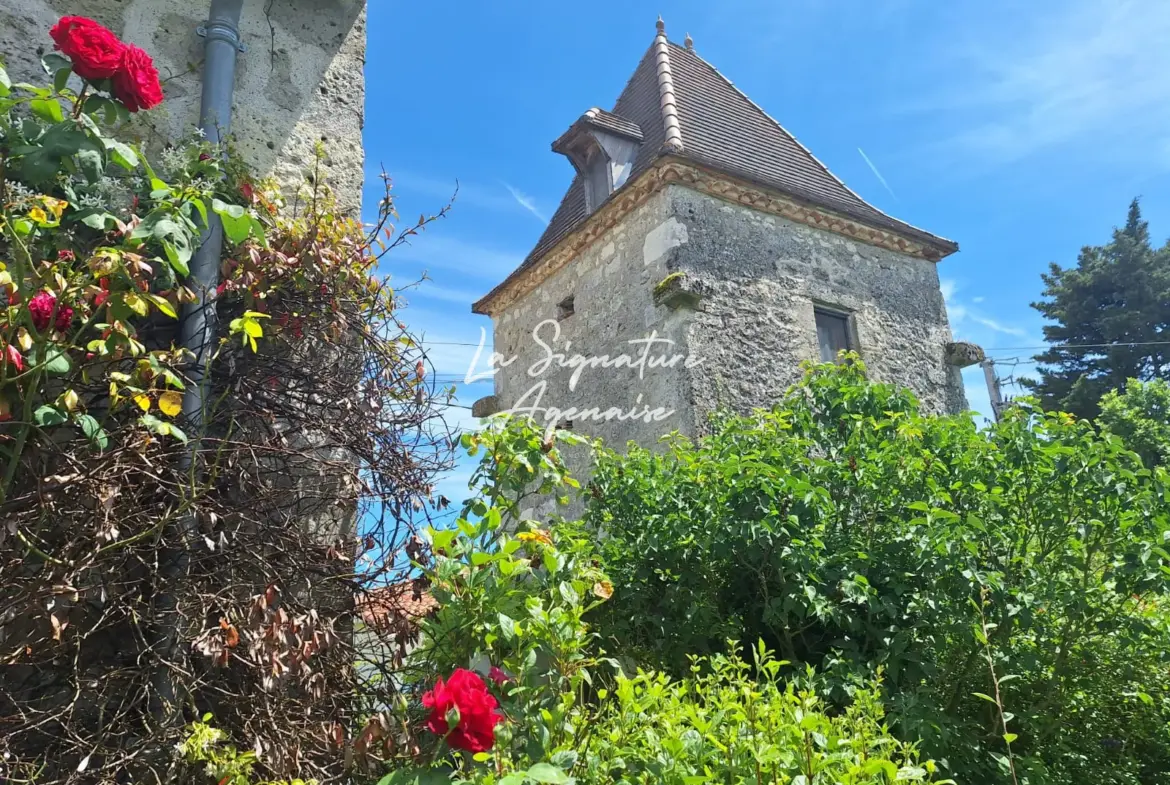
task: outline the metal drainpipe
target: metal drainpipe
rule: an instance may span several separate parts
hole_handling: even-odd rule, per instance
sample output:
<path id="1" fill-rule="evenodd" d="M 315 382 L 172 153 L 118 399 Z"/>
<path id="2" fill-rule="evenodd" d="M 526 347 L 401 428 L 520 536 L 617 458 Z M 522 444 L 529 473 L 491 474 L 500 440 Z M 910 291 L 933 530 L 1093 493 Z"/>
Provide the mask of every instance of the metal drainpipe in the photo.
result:
<path id="1" fill-rule="evenodd" d="M 215 348 L 217 324 L 215 298 L 223 246 L 222 224 L 218 216 L 208 210 L 209 219 L 199 247 L 193 256 L 187 281 L 197 300 L 184 306 L 180 327 L 180 345 L 195 355 L 188 369 L 188 383 L 183 397 L 182 416 L 191 436 L 188 447 L 180 456 L 180 469 L 185 473 L 192 471 L 204 427 L 207 363 Z M 237 53 L 244 50 L 238 30 L 243 0 L 212 0 L 208 20 L 196 32 L 206 38 L 199 126 L 208 141 L 217 145 L 229 134 Z M 160 577 L 165 588 L 158 598 L 156 610 L 161 621 L 156 649 L 167 662 L 181 657 L 179 635 L 178 593 L 190 566 L 190 549 L 197 527 L 194 513 L 180 516 L 167 534 L 171 544 L 160 566 Z M 176 715 L 182 701 L 168 667 L 162 664 L 155 673 L 156 717 L 165 720 Z"/>

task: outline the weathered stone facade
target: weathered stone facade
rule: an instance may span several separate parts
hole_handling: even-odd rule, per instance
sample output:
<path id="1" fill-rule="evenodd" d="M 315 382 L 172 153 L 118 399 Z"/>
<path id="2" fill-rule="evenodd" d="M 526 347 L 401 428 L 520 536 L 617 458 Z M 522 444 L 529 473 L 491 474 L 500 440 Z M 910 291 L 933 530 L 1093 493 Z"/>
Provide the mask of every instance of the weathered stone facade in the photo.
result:
<path id="1" fill-rule="evenodd" d="M 231 133 L 240 152 L 257 173 L 275 175 L 293 192 L 313 174 L 315 145 L 324 141 L 327 157 L 321 171 L 347 210 L 357 213 L 361 198 L 364 159 L 362 137 L 364 104 L 365 0 L 245 0 L 240 22 L 241 37 L 248 50 L 238 58 Z M 0 51 L 14 80 L 45 81 L 38 54 L 53 48 L 47 30 L 63 15 L 88 15 L 152 55 L 161 75 L 166 100 L 159 108 L 137 116 L 134 129 L 149 144 L 166 143 L 192 131 L 198 118 L 204 40 L 196 31 L 208 15 L 208 0 L 0 0 Z"/>
<path id="2" fill-rule="evenodd" d="M 495 349 L 506 361 L 495 375 L 496 409 L 529 411 L 550 424 L 571 420 L 573 429 L 619 447 L 631 440 L 647 446 L 674 429 L 690 436 L 701 432 L 710 412 L 721 407 L 743 412 L 773 404 L 800 375 L 800 362 L 819 358 L 814 307 L 827 307 L 850 316 L 852 339 L 875 379 L 910 386 L 929 411 L 960 411 L 966 406 L 959 370 L 946 359 L 951 336 L 935 263 L 721 199 L 674 181 L 657 189 L 564 264 L 494 315 Z M 645 367 L 561 367 L 553 353 L 587 358 L 648 357 Z M 625 413 L 659 409 L 670 413 L 660 418 L 596 419 L 610 410 Z M 676 359 L 669 367 L 650 367 L 656 358 Z M 638 343 L 652 337 L 672 341 L 652 344 Z M 572 297 L 572 314 L 564 315 L 564 303 Z M 548 418 L 550 406 L 561 410 Z"/>
<path id="3" fill-rule="evenodd" d="M 927 411 L 954 412 L 966 407 L 959 369 L 947 362 L 946 349 L 952 337 L 934 262 L 874 246 L 676 186 L 667 189 L 671 215 L 682 225 L 684 241 L 673 250 L 670 269 L 683 272 L 701 297 L 687 328 L 688 352 L 708 359 L 690 375 L 690 399 L 698 414 L 723 405 L 740 412 L 775 402 L 787 387 L 799 379 L 801 361 L 819 358 L 814 307 L 826 307 L 850 317 L 852 340 L 874 379 L 912 388 Z"/>
<path id="4" fill-rule="evenodd" d="M 561 410 L 617 407 L 625 412 L 662 407 L 676 412 L 660 421 L 637 419 L 588 421 L 580 412 L 563 411 L 550 419 L 557 425 L 572 419 L 574 429 L 619 446 L 630 440 L 648 444 L 670 430 L 690 430 L 683 412 L 688 406 L 686 379 L 681 361 L 672 368 L 647 368 L 641 373 L 632 367 L 565 367 L 552 355 L 616 358 L 624 353 L 636 362 L 644 346 L 628 343 L 654 335 L 675 343 L 657 343 L 648 349 L 651 356 L 681 354 L 689 315 L 654 304 L 653 289 L 670 271 L 667 266 L 671 230 L 680 225 L 671 212 L 669 193 L 661 190 L 640 204 L 623 220 L 580 252 L 571 262 L 549 276 L 495 319 L 495 349 L 508 363 L 494 377 L 499 408 L 509 409 L 537 405 Z M 559 305 L 572 296 L 574 314 L 557 321 Z M 533 412 L 543 422 L 546 412 Z"/>

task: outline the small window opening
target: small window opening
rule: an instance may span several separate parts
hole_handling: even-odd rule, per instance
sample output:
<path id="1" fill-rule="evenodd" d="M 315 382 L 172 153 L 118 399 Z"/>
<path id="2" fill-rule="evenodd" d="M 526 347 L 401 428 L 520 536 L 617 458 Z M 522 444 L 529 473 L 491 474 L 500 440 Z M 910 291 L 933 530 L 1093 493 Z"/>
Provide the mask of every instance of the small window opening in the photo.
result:
<path id="1" fill-rule="evenodd" d="M 557 320 L 561 321 L 573 315 L 575 311 L 574 304 L 574 296 L 572 294 L 557 304 Z"/>
<path id="2" fill-rule="evenodd" d="M 852 351 L 852 347 L 849 334 L 848 315 L 818 309 L 814 311 L 820 357 L 823 362 L 836 362 L 840 351 Z"/>

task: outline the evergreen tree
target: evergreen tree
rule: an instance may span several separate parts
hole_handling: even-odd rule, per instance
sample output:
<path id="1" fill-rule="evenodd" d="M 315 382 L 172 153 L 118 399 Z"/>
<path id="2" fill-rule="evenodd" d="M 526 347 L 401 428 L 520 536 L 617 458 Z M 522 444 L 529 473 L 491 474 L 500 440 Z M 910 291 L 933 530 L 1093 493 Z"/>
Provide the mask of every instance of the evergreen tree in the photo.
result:
<path id="1" fill-rule="evenodd" d="M 1170 378 L 1170 244 L 1156 251 L 1151 245 L 1147 222 L 1142 220 L 1138 199 L 1132 201 L 1124 228 L 1114 230 L 1112 241 L 1102 246 L 1086 246 L 1080 252 L 1076 267 L 1063 268 L 1054 262 L 1042 277 L 1045 283 L 1044 300 L 1031 305 L 1055 324 L 1044 326 L 1044 334 L 1051 347 L 1036 357 L 1040 379 L 1026 382 L 1047 409 L 1067 411 L 1085 418 L 1097 417 L 1100 399 L 1112 389 L 1124 390 L 1128 379 L 1146 380 Z"/>

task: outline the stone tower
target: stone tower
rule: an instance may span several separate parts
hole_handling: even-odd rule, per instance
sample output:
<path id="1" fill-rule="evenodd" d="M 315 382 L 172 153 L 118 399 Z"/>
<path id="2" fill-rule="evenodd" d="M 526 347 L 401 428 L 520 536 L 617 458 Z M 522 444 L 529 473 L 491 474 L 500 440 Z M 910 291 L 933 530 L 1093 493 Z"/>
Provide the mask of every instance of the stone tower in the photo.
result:
<path id="1" fill-rule="evenodd" d="M 588 109 L 551 147 L 570 160 L 577 174 L 543 236 L 523 263 L 472 308 L 494 320 L 495 394 L 476 403 L 477 415 L 507 410 L 535 413 L 540 421 L 602 437 L 613 447 L 633 440 L 647 446 L 667 432 L 700 433 L 710 411 L 720 406 L 742 411 L 771 404 L 799 377 L 801 360 L 834 358 L 840 348 L 859 352 L 875 379 L 910 386 L 928 411 L 960 411 L 966 407 L 958 366 L 973 361 L 953 344 L 935 263 L 957 250 L 957 244 L 888 216 L 853 193 L 787 131 L 695 52 L 689 35 L 683 47 L 670 42 L 659 19 L 656 36 L 611 111 Z"/>

